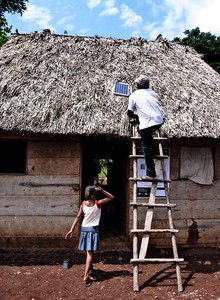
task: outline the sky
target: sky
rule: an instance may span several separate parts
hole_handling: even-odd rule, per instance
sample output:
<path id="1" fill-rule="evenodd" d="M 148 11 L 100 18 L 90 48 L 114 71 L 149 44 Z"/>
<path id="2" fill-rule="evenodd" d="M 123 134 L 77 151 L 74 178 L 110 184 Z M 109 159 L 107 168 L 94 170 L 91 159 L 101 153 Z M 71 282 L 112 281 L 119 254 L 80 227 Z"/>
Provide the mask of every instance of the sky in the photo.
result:
<path id="1" fill-rule="evenodd" d="M 111 37 L 116 38 L 142 37 L 151 40 L 155 40 L 158 35 L 162 34 L 164 38 L 171 40 L 175 37 L 184 37 L 184 31 L 199 27 L 201 32 L 210 32 L 216 36 L 220 36 L 220 20 L 219 16 L 220 8 L 220 0 L 131 0 L 129 1 L 123 0 L 30 0 L 27 4 L 27 9 L 21 17 L 19 14 L 5 14 L 9 25 L 12 25 L 12 32 L 18 29 L 19 33 L 29 33 L 46 29 L 50 29 L 53 33 L 60 34 L 68 33 L 68 35 Z"/>

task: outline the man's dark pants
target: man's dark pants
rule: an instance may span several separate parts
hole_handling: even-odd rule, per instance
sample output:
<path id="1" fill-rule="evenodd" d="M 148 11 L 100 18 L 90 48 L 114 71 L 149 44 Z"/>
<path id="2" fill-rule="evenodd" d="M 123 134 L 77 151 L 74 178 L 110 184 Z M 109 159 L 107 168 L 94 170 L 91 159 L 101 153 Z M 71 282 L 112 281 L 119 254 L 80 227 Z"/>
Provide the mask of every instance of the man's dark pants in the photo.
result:
<path id="1" fill-rule="evenodd" d="M 141 136 L 142 147 L 145 158 L 146 166 L 146 175 L 148 176 L 155 177 L 156 175 L 154 161 L 153 156 L 158 153 L 158 146 L 156 150 L 156 145 L 153 138 L 153 133 L 159 129 L 162 125 L 162 124 L 158 125 L 152 126 L 151 127 L 140 130 L 139 132 Z"/>

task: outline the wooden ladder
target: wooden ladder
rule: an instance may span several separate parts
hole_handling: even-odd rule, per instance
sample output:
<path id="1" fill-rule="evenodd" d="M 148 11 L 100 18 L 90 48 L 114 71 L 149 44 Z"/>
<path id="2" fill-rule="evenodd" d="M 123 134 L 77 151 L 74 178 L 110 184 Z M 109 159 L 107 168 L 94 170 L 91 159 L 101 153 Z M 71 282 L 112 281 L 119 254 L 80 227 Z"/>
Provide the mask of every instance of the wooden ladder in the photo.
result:
<path id="1" fill-rule="evenodd" d="M 133 235 L 133 258 L 130 260 L 133 265 L 133 285 L 134 291 L 139 291 L 139 280 L 138 276 L 139 272 L 139 264 L 148 263 L 166 263 L 168 262 L 175 263 L 177 279 L 178 291 L 183 291 L 180 264 L 184 259 L 178 257 L 178 253 L 175 233 L 179 232 L 174 227 L 172 215 L 172 208 L 177 205 L 170 203 L 169 196 L 169 188 L 168 183 L 171 181 L 167 179 L 165 160 L 169 157 L 163 154 L 162 141 L 167 139 L 160 137 L 160 133 L 158 131 L 158 137 L 153 139 L 157 139 L 159 143 L 159 155 L 154 156 L 156 157 L 155 168 L 157 176 L 162 168 L 163 179 L 149 180 L 144 180 L 152 182 L 150 194 L 148 202 L 139 202 L 137 198 L 137 181 L 145 181 L 140 178 L 137 178 L 137 159 L 145 157 L 142 155 L 137 155 L 137 141 L 140 141 L 140 136 L 136 134 L 136 126 L 132 124 L 132 135 L 131 139 L 132 143 L 132 153 L 130 157 L 133 161 L 133 178 L 128 179 L 133 182 L 133 200 L 130 204 L 133 208 L 133 229 L 130 231 Z M 150 236 L 151 233 L 164 233 L 167 232 L 171 234 L 171 239 L 173 255 L 173 258 L 146 258 Z M 152 224 L 154 209 L 158 207 L 166 208 L 168 215 L 169 229 L 152 229 Z M 157 182 L 164 182 L 165 195 L 166 199 L 165 203 L 156 203 Z M 138 208 L 147 208 L 145 220 L 144 229 L 138 229 Z M 139 251 L 138 234 L 143 234 Z"/>

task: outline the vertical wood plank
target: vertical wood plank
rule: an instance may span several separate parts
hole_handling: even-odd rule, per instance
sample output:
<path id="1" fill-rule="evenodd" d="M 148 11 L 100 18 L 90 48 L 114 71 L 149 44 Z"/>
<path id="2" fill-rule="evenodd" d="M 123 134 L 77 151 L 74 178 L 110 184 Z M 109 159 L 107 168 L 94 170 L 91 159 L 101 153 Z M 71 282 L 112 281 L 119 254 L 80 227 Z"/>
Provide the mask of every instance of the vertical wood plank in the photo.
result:
<path id="1" fill-rule="evenodd" d="M 134 264 L 133 267 L 133 287 L 134 291 L 139 291 L 139 278 L 138 274 L 139 272 L 139 268 L 138 264 Z M 136 233 L 134 233 L 133 238 L 133 258 L 138 258 L 138 234 Z M 137 206 L 133 206 L 133 228 L 136 229 L 137 229 L 138 221 L 138 210 Z M 133 202 L 136 203 L 137 201 L 137 182 L 133 182 Z M 137 176 L 137 163 L 136 159 L 133 159 L 133 177 L 136 178 Z M 136 147 L 136 143 L 133 139 L 132 144 L 132 154 L 135 155 L 136 155 L 137 151 Z M 135 131 L 136 127 L 134 126 L 132 126 L 132 131 L 134 137 L 135 135 Z"/>
<path id="2" fill-rule="evenodd" d="M 150 235 L 145 233 L 142 238 L 139 256 L 140 259 L 144 259 L 146 255 L 148 247 Z M 148 209 L 146 215 L 144 229 L 148 230 L 151 229 L 153 217 L 154 209 L 154 207 L 148 207 Z M 156 193 L 157 189 L 157 182 L 153 182 L 152 185 L 149 199 L 149 203 L 151 204 L 155 204 Z M 156 174 L 159 174 L 160 166 L 160 160 L 157 160 L 155 166 Z"/>

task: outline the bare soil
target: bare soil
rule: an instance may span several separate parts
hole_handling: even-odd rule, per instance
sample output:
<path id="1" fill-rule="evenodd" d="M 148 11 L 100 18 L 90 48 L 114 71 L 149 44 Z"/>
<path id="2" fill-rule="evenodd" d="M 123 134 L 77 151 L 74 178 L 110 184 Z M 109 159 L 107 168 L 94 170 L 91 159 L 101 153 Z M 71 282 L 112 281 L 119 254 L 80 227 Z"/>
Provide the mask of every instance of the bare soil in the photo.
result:
<path id="1" fill-rule="evenodd" d="M 179 256 L 184 258 L 184 263 L 181 263 L 181 269 L 184 292 L 178 292 L 177 286 L 175 266 L 168 264 L 150 264 L 140 265 L 139 274 L 140 292 L 133 292 L 133 286 L 132 267 L 130 260 L 132 253 L 129 251 L 120 252 L 120 251 L 103 252 L 96 253 L 94 259 L 94 267 L 93 276 L 97 278 L 90 287 L 85 287 L 83 280 L 84 264 L 85 262 L 83 253 L 74 253 L 69 249 L 21 249 L 1 250 L 0 255 L 0 300 L 50 300 L 54 299 L 58 300 L 99 299 L 115 299 L 119 300 L 144 299 L 169 299 L 220 300 L 220 250 L 216 248 L 214 249 L 193 249 L 181 250 Z M 70 260 L 71 267 L 66 269 L 63 264 L 64 260 Z M 160 256 L 167 255 L 167 250 L 160 250 Z"/>

